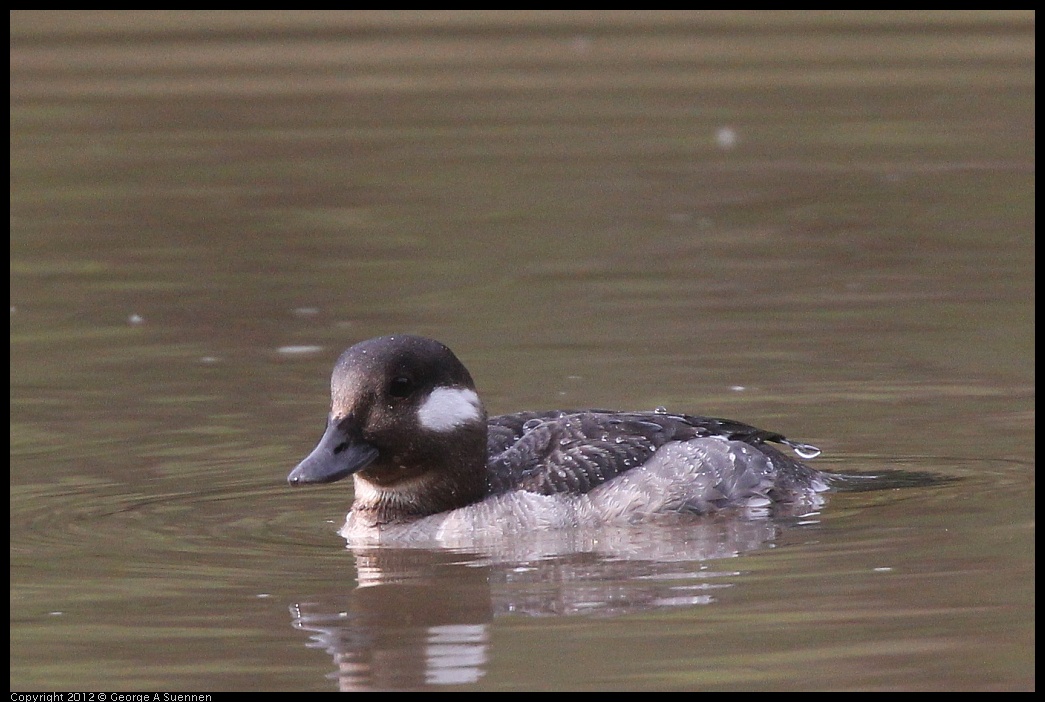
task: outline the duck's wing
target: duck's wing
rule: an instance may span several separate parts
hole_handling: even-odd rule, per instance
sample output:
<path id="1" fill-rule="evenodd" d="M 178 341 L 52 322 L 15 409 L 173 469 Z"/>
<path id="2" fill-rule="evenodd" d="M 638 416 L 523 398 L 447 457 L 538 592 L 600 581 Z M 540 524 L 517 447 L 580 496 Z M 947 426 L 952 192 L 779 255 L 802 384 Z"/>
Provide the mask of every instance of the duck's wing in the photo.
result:
<path id="1" fill-rule="evenodd" d="M 574 412 L 528 413 L 494 418 L 491 422 L 490 455 L 489 462 L 492 491 L 522 489 L 540 494 L 585 493 L 610 479 L 646 462 L 655 451 L 666 443 L 701 436 L 703 431 L 677 416 L 642 413 L 620 413 L 591 410 Z"/>
<path id="2" fill-rule="evenodd" d="M 575 413 L 572 411 L 530 411 L 496 416 L 488 418 L 488 457 L 498 456 L 516 443 L 537 424 L 543 421 L 556 418 Z"/>
<path id="3" fill-rule="evenodd" d="M 792 446 L 801 456 L 804 449 L 813 454 L 816 448 L 790 441 L 780 434 L 759 429 L 736 421 L 698 416 L 646 412 L 626 413 L 602 410 L 527 412 L 490 418 L 489 449 L 490 488 L 492 492 L 521 489 L 541 494 L 570 493 L 586 493 L 598 485 L 646 462 L 658 448 L 669 442 L 714 437 L 743 442 L 796 464 L 766 445 L 768 441 Z"/>

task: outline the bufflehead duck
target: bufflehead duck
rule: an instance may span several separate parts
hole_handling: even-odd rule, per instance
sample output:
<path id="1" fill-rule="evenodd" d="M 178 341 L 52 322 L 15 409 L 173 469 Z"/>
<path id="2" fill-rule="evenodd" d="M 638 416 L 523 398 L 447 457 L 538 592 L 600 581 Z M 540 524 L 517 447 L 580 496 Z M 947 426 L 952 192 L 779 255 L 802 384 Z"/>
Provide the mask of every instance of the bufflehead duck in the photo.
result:
<path id="1" fill-rule="evenodd" d="M 447 346 L 422 336 L 396 335 L 362 341 L 345 351 L 336 362 L 331 379 L 331 407 L 325 432 L 315 449 L 288 475 L 290 485 L 332 482 L 353 475 L 356 495 L 342 534 L 349 536 L 422 532 L 432 537 L 444 529 L 498 528 L 510 534 L 514 529 L 583 526 L 639 521 L 663 515 L 703 514 L 735 506 L 754 507 L 806 501 L 827 488 L 827 476 L 776 450 L 768 441 L 789 446 L 801 457 L 814 458 L 818 449 L 732 420 L 669 413 L 661 409 L 649 412 L 623 412 L 593 409 L 520 413 L 488 417 L 467 369 Z"/>

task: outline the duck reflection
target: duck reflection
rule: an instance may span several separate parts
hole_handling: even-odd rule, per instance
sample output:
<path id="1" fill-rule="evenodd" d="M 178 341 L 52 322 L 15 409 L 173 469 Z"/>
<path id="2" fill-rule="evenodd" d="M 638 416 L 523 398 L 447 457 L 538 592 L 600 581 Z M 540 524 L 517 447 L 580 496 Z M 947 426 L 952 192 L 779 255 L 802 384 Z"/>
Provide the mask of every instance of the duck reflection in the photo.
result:
<path id="1" fill-rule="evenodd" d="M 292 605 L 293 626 L 311 634 L 311 647 L 323 649 L 335 660 L 338 685 L 341 690 L 414 689 L 474 683 L 487 673 L 494 619 L 507 616 L 548 617 L 609 617 L 715 603 L 717 593 L 733 586 L 740 577 L 734 558 L 773 545 L 786 531 L 815 521 L 815 513 L 770 519 L 707 518 L 685 523 L 520 534 L 514 539 L 422 547 L 392 547 L 348 544 L 355 561 L 357 584 L 354 590 Z"/>

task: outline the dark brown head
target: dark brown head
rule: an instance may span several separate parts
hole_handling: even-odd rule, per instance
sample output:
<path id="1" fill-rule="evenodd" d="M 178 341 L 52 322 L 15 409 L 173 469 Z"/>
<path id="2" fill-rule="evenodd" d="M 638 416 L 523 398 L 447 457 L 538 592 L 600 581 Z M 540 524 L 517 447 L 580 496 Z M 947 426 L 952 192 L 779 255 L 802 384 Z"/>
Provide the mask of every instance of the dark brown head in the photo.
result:
<path id="1" fill-rule="evenodd" d="M 467 369 L 445 345 L 430 339 L 406 334 L 369 339 L 346 350 L 336 363 L 331 380 L 331 408 L 325 433 L 316 448 L 287 477 L 291 485 L 332 482 L 354 474 L 357 497 L 352 509 L 400 512 L 411 518 L 463 506 L 482 498 L 486 491 L 486 414 Z M 392 514 L 391 521 L 405 521 Z"/>

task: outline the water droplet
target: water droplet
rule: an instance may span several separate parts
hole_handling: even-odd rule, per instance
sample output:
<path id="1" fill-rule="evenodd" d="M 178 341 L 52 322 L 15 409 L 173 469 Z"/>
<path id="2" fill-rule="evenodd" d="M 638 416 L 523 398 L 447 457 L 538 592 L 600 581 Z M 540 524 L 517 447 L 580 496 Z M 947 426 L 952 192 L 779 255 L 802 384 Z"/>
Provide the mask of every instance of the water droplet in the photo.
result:
<path id="1" fill-rule="evenodd" d="M 659 406 L 654 409 L 654 414 L 666 415 L 668 412 L 667 408 L 663 406 Z"/>
<path id="2" fill-rule="evenodd" d="M 535 418 L 527 421 L 523 424 L 523 430 L 528 431 L 532 430 L 541 424 L 542 424 L 543 420 Z"/>
<path id="3" fill-rule="evenodd" d="M 323 350 L 323 346 L 313 345 L 291 345 L 277 348 L 277 353 L 285 355 L 304 355 L 316 353 Z"/>
<path id="4" fill-rule="evenodd" d="M 738 135 L 736 130 L 729 126 L 723 126 L 716 131 L 715 138 L 716 143 L 721 149 L 726 150 L 734 148 L 738 141 Z"/>
<path id="5" fill-rule="evenodd" d="M 572 38 L 568 41 L 568 46 L 575 52 L 579 54 L 584 54 L 590 51 L 592 43 L 592 38 L 588 36 L 579 35 Z"/>
<path id="6" fill-rule="evenodd" d="M 822 452 L 822 450 L 815 446 L 807 444 L 795 443 L 791 443 L 790 446 L 799 457 L 806 459 L 813 459 L 819 456 Z"/>

